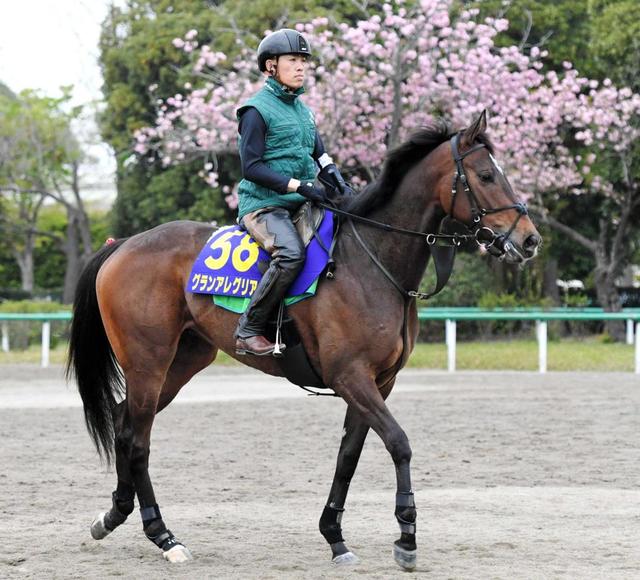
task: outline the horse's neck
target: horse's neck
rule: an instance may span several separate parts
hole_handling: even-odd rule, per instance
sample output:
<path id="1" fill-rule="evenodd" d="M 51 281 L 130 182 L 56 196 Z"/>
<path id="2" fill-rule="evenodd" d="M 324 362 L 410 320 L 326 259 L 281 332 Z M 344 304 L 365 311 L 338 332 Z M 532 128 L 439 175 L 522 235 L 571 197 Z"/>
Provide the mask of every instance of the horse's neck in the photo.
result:
<path id="1" fill-rule="evenodd" d="M 372 212 L 368 217 L 400 228 L 427 233 L 435 233 L 443 215 L 438 205 L 432 202 L 433 188 L 428 185 L 434 177 L 425 178 L 423 167 L 415 167 L 407 175 L 390 200 L 380 208 Z M 400 285 L 407 290 L 417 290 L 424 273 L 430 256 L 425 238 L 400 233 L 360 226 L 358 230 L 362 232 L 368 246 L 373 250 L 380 261 Z"/>

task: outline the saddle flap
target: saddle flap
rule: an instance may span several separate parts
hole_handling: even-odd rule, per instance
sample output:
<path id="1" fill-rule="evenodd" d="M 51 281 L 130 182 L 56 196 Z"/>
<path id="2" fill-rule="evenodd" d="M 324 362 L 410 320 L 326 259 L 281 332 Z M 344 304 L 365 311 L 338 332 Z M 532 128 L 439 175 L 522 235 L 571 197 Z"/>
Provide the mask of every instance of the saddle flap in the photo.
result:
<path id="1" fill-rule="evenodd" d="M 307 247 L 313 238 L 314 234 L 320 226 L 325 212 L 324 208 L 318 206 L 306 200 L 299 208 L 294 215 L 292 220 L 305 247 Z"/>

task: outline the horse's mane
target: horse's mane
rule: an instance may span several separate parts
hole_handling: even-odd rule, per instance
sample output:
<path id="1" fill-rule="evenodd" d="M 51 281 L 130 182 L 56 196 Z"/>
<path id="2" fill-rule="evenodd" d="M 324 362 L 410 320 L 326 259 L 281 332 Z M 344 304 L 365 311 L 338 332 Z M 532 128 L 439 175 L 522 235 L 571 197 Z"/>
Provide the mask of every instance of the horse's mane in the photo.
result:
<path id="1" fill-rule="evenodd" d="M 455 133 L 452 129 L 450 123 L 442 119 L 436 119 L 426 126 L 412 134 L 408 140 L 387 153 L 381 175 L 355 196 L 344 200 L 340 205 L 341 209 L 359 215 L 363 215 L 382 205 L 391 198 L 402 179 L 413 166 L 444 142 L 449 140 Z M 490 153 L 494 150 L 486 135 L 480 134 L 475 141 L 485 144 Z"/>

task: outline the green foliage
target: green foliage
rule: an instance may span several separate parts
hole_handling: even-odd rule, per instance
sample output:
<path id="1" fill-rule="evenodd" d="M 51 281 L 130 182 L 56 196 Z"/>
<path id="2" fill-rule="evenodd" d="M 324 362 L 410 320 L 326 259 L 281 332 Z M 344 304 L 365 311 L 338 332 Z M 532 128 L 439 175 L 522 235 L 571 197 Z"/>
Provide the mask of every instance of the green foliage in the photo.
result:
<path id="1" fill-rule="evenodd" d="M 70 311 L 72 307 L 58 302 L 48 301 L 16 300 L 18 301 L 8 301 L 0 302 L 0 312 L 9 313 L 45 313 L 65 311 Z"/>
<path id="2" fill-rule="evenodd" d="M 17 95 L 0 94 L 0 225 L 2 234 L 0 244 L 6 249 L 0 253 L 10 255 L 23 267 L 17 276 L 15 270 L 1 268 L 11 273 L 11 279 L 4 282 L 0 286 L 9 286 L 19 279 L 25 290 L 31 291 L 33 286 L 32 273 L 32 260 L 37 238 L 41 235 L 38 226 L 39 214 L 46 208 L 45 201 L 58 197 L 74 178 L 82 155 L 77 141 L 71 131 L 71 123 L 80 115 L 80 108 L 70 106 L 71 87 L 64 87 L 62 96 L 58 98 L 45 97 L 35 91 L 26 90 Z M 54 275 L 64 270 L 64 262 L 57 261 L 51 270 Z M 60 233 L 57 223 L 53 231 Z M 48 285 L 53 282 L 47 280 L 41 280 Z M 54 246 L 54 241 L 48 240 L 50 246 Z"/>
<path id="3" fill-rule="evenodd" d="M 12 255 L 8 246 L 3 240 L 0 240 L 0 298 L 4 295 L 6 290 L 20 290 L 20 271 L 13 255 Z"/>
<path id="4" fill-rule="evenodd" d="M 16 98 L 16 96 L 14 92 L 5 84 L 0 81 L 0 96 L 2 96 L 12 98 Z"/>
<path id="5" fill-rule="evenodd" d="M 208 30 L 211 13 L 205 3 L 194 0 L 184 0 L 178 3 L 166 0 L 129 0 L 124 7 L 112 5 L 109 14 L 103 23 L 100 41 L 100 60 L 104 81 L 103 90 L 107 106 L 101 122 L 103 136 L 120 155 L 128 156 L 134 130 L 154 122 L 154 97 L 149 91 L 150 85 L 157 85 L 158 94 L 170 95 L 180 90 L 180 85 L 176 70 L 187 62 L 186 56 L 172 46 L 172 39 L 183 36 L 189 29 Z"/>
<path id="6" fill-rule="evenodd" d="M 116 236 L 126 236 L 183 216 L 195 199 L 204 194 L 208 187 L 197 176 L 198 169 L 192 167 L 163 169 L 159 164 L 125 166 L 125 161 L 132 154 L 133 134 L 136 129 L 153 124 L 155 116 L 155 98 L 149 87 L 155 84 L 158 95 L 171 95 L 180 91 L 184 82 L 178 71 L 188 62 L 187 56 L 171 45 L 174 38 L 183 36 L 190 29 L 209 31 L 213 13 L 205 3 L 191 0 L 176 3 L 165 0 L 130 1 L 124 7 L 112 6 L 108 16 L 103 24 L 100 42 L 100 62 L 103 74 L 106 107 L 100 119 L 101 131 L 104 139 L 115 149 L 118 163 L 117 175 L 118 197 L 113 214 L 113 229 Z M 193 180 L 186 172 L 193 172 Z"/>
<path id="7" fill-rule="evenodd" d="M 34 254 L 34 278 L 36 287 L 46 289 L 59 289 L 63 286 L 66 258 L 57 241 L 49 237 L 44 236 L 37 238 Z M 38 220 L 38 229 L 41 231 L 64 236 L 67 224 L 67 215 L 60 206 L 48 206 L 41 213 Z"/>
<path id="8" fill-rule="evenodd" d="M 563 306 L 574 308 L 584 308 L 589 306 L 590 302 L 589 297 L 585 294 L 581 292 L 568 292 L 563 297 Z"/>
<path id="9" fill-rule="evenodd" d="M 460 252 L 457 257 L 449 283 L 440 293 L 427 301 L 425 306 L 442 307 L 447 306 L 462 307 L 466 306 L 492 308 L 507 308 L 523 306 L 538 306 L 548 304 L 546 300 L 541 298 L 541 294 L 528 287 L 526 280 L 515 283 L 511 280 L 512 274 L 510 269 L 500 272 L 496 270 L 496 260 L 488 255 L 475 252 Z M 499 321 L 479 322 L 473 321 L 460 327 L 459 334 L 461 338 L 470 337 L 481 333 L 485 336 L 511 334 L 525 327 L 519 322 Z M 444 330 L 442 323 L 430 321 L 422 324 L 420 334 L 422 340 L 437 341 L 442 340 Z M 424 292 L 432 291 L 436 283 L 435 270 L 430 266 L 419 289 Z M 516 276 L 532 278 L 532 274 L 515 269 Z M 509 286 L 514 286 L 514 293 L 509 292 Z"/>
<path id="10" fill-rule="evenodd" d="M 537 308 L 547 308 L 554 305 L 547 299 L 536 296 L 528 295 L 517 295 L 509 293 L 504 293 L 486 292 L 479 300 L 477 306 L 486 309 L 498 309 Z"/>
<path id="11" fill-rule="evenodd" d="M 635 92 L 640 92 L 640 81 L 638 74 L 640 67 L 640 19 L 636 16 L 638 9 L 638 4 L 636 0 L 591 0 L 592 17 L 590 45 L 593 55 L 592 72 L 597 74 L 601 78 L 609 77 L 617 84 L 631 87 Z"/>
<path id="12" fill-rule="evenodd" d="M 119 181 L 119 193 L 113 208 L 113 224 L 115 235 L 121 237 L 130 235 L 176 219 L 190 219 L 204 221 L 217 221 L 221 223 L 230 223 L 235 217 L 235 212 L 230 211 L 224 200 L 220 189 L 212 189 L 199 177 L 197 162 L 176 166 L 167 171 L 156 172 L 151 168 L 145 168 L 143 164 L 131 166 Z"/>
<path id="13" fill-rule="evenodd" d="M 533 307 L 544 308 L 552 306 L 550 300 L 531 295 L 517 295 L 510 293 L 503 293 L 487 292 L 482 296 L 478 302 L 478 307 L 486 309 L 508 309 L 529 308 Z M 492 336 L 513 336 L 517 333 L 528 332 L 531 326 L 530 323 L 518 321 L 477 321 L 478 329 L 485 338 Z"/>
<path id="14" fill-rule="evenodd" d="M 0 95 L 0 186 L 12 185 L 25 189 L 45 189 L 56 181 L 60 181 L 69 176 L 69 164 L 77 160 L 80 154 L 79 148 L 70 130 L 70 123 L 79 113 L 79 109 L 68 109 L 71 96 L 70 87 L 66 87 L 61 98 L 53 98 L 42 96 L 37 92 L 28 90 L 21 92 L 17 97 Z"/>
<path id="15" fill-rule="evenodd" d="M 509 29 L 496 40 L 499 46 L 524 43 L 525 47 L 537 46 L 550 52 L 546 62 L 548 67 L 558 71 L 562 70 L 564 61 L 569 61 L 585 76 L 598 79 L 610 78 L 617 85 L 630 87 L 637 92 L 640 87 L 640 79 L 637 72 L 640 68 L 640 20 L 634 16 L 638 9 L 638 2 L 634 0 L 475 0 L 461 4 L 479 7 L 482 16 L 503 16 L 509 20 Z"/>
<path id="16" fill-rule="evenodd" d="M 526 47 L 538 46 L 549 51 L 547 62 L 551 69 L 561 70 L 563 61 L 573 62 L 584 73 L 589 74 L 591 63 L 590 28 L 590 17 L 589 0 L 513 0 L 505 2 L 504 0 L 478 0 L 467 3 L 479 8 L 482 17 L 493 17 L 500 16 L 509 20 L 509 28 L 496 40 L 499 46 L 517 45 L 522 44 Z"/>

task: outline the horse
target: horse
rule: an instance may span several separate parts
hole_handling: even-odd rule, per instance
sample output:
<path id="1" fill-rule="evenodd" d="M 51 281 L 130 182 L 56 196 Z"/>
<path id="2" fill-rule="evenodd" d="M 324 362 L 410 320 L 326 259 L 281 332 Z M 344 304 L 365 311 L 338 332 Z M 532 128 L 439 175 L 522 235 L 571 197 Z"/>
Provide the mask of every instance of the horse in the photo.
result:
<path id="1" fill-rule="evenodd" d="M 417 339 L 417 326 L 416 290 L 428 264 L 434 241 L 444 220 L 454 220 L 495 255 L 514 263 L 523 263 L 535 256 L 542 239 L 494 158 L 484 111 L 464 130 L 454 133 L 444 121 L 435 121 L 388 154 L 379 178 L 339 206 L 354 218 L 346 217 L 335 247 L 336 277 L 319 284 L 316 296 L 288 307 L 311 364 L 324 383 L 348 404 L 333 482 L 319 524 L 335 564 L 352 564 L 359 561 L 343 539 L 341 521 L 347 495 L 368 431 L 372 430 L 382 439 L 396 469 L 396 516 L 401 535 L 392 548 L 394 561 L 406 570 L 414 570 L 417 562 L 415 501 L 410 472 L 411 448 L 407 436 L 384 403 Z M 117 484 L 109 511 L 99 513 L 91 525 L 92 538 L 102 539 L 124 522 L 134 509 L 134 499 L 137 495 L 145 535 L 160 548 L 165 559 L 173 563 L 192 559 L 189 549 L 169 531 L 163 520 L 148 471 L 150 437 L 155 415 L 164 409 L 193 376 L 213 362 L 219 350 L 264 373 L 283 376 L 274 357 L 239 356 L 235 351 L 234 330 L 239 316 L 212 304 L 211 297 L 184 292 L 191 265 L 214 229 L 210 224 L 177 220 L 102 247 L 82 272 L 74 301 L 67 373 L 77 379 L 87 427 L 100 455 L 109 463 L 115 454 Z"/>

